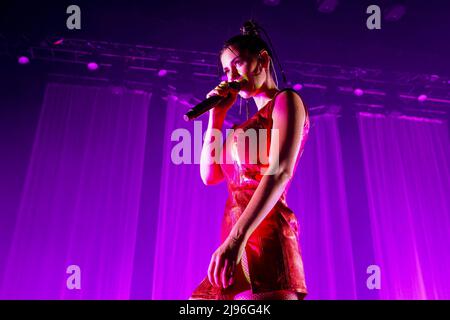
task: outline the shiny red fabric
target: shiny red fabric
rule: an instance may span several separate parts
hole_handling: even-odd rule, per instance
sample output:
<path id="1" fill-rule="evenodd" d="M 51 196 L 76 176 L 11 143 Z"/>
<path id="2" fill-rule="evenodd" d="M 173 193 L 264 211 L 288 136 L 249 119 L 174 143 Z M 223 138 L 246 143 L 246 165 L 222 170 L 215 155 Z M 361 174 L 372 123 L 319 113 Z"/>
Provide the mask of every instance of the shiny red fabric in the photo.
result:
<path id="1" fill-rule="evenodd" d="M 230 299 L 242 291 L 249 290 L 256 294 L 266 292 L 282 290 L 288 290 L 297 292 L 301 298 L 307 294 L 301 251 L 299 244 L 299 231 L 297 218 L 294 213 L 287 205 L 286 196 L 288 185 L 277 203 L 255 230 L 248 240 L 241 262 L 237 266 L 233 285 L 225 289 L 214 287 L 209 281 L 207 275 L 192 293 L 191 299 L 211 299 L 215 300 Z M 228 186 L 229 196 L 226 202 L 221 233 L 221 242 L 225 240 L 231 229 L 245 209 L 263 176 L 261 173 L 263 169 L 268 167 L 267 161 L 260 161 L 259 155 L 256 163 L 249 163 L 248 152 L 243 155 L 237 151 L 237 143 L 242 140 L 236 139 L 240 129 L 246 130 L 252 128 L 258 133 L 258 129 L 267 129 L 267 146 L 264 150 L 269 153 L 272 123 L 272 114 L 275 98 L 270 101 L 253 116 L 239 126 L 234 126 L 234 133 L 228 135 L 222 151 L 223 163 L 221 167 Z M 309 129 L 309 117 L 307 116 L 303 130 L 300 148 L 296 166 L 303 152 Z M 232 162 L 224 162 L 227 155 L 232 157 Z M 243 147 L 247 151 L 248 143 Z M 258 156 L 259 152 L 260 145 L 258 145 Z"/>

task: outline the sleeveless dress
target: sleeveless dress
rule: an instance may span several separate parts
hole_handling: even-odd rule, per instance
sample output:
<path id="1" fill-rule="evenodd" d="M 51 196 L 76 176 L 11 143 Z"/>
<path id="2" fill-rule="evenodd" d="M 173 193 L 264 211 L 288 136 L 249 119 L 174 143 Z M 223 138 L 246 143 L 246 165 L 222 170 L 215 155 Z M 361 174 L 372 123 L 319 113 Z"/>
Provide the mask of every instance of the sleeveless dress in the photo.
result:
<path id="1" fill-rule="evenodd" d="M 253 294 L 282 290 L 296 291 L 301 299 L 307 294 L 301 250 L 298 243 L 299 236 L 298 223 L 295 214 L 287 205 L 286 196 L 289 183 L 276 204 L 248 239 L 241 261 L 237 264 L 233 284 L 225 289 L 214 287 L 206 276 L 192 293 L 190 299 L 225 300 L 233 299 L 234 295 L 247 290 L 252 290 Z M 260 145 L 258 145 L 257 161 L 250 161 L 246 152 L 242 158 L 242 153 L 237 151 L 239 147 L 238 143 L 245 139 L 238 139 L 238 134 L 252 128 L 259 132 L 258 129 L 266 129 L 267 146 L 265 150 L 269 153 L 272 123 L 272 113 L 276 96 L 281 92 L 287 90 L 296 91 L 288 88 L 279 91 L 277 95 L 245 122 L 237 126 L 233 126 L 234 132 L 228 135 L 222 149 L 222 160 L 221 168 L 227 183 L 229 193 L 222 222 L 221 235 L 222 244 L 246 207 L 263 177 L 262 170 L 269 167 L 267 161 L 259 158 L 259 151 Z M 309 118 L 307 113 L 302 135 L 301 144 L 295 167 L 296 167 L 304 149 L 309 130 Z M 225 162 L 226 155 L 230 157 L 232 161 Z M 248 143 L 244 147 L 248 152 Z"/>

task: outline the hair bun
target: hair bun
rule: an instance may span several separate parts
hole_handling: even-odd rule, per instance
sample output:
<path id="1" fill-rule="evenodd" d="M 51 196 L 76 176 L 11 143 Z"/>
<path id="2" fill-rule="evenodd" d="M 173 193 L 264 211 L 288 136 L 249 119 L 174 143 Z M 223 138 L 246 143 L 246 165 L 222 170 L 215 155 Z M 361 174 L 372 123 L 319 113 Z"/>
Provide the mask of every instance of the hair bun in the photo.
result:
<path id="1" fill-rule="evenodd" d="M 259 27 L 256 23 L 256 22 L 252 20 L 247 20 L 240 29 L 242 35 L 259 36 Z"/>

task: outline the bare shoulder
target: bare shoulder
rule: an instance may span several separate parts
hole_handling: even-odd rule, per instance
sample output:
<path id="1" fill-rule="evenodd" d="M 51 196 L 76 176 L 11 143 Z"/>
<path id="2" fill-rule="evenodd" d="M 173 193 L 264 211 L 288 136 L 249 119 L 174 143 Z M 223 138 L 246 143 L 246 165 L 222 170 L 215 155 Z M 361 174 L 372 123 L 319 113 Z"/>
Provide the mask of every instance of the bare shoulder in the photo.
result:
<path id="1" fill-rule="evenodd" d="M 278 94 L 275 98 L 272 116 L 274 119 L 281 119 L 286 118 L 294 120 L 295 119 L 303 119 L 302 122 L 303 122 L 307 114 L 307 112 L 302 100 L 298 93 L 293 90 L 284 90 Z"/>

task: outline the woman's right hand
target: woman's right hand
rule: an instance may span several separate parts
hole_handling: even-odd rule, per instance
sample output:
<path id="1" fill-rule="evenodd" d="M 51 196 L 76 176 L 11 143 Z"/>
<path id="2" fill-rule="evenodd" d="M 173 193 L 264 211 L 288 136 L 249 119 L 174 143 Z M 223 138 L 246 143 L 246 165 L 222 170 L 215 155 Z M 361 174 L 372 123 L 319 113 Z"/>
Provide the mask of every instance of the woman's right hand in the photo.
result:
<path id="1" fill-rule="evenodd" d="M 214 112 L 218 112 L 222 114 L 226 114 L 226 113 L 236 101 L 237 99 L 238 90 L 231 89 L 227 81 L 223 81 L 207 94 L 206 97 L 207 98 L 218 95 L 221 96 L 226 97 L 212 109 Z"/>

